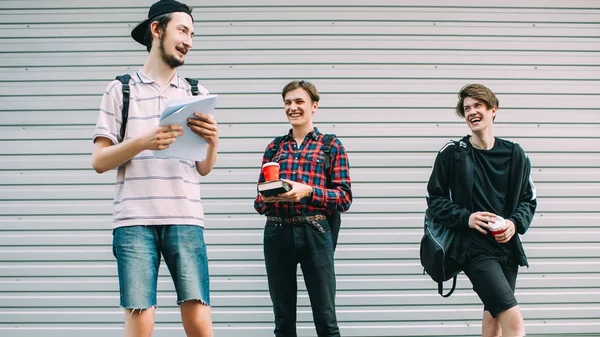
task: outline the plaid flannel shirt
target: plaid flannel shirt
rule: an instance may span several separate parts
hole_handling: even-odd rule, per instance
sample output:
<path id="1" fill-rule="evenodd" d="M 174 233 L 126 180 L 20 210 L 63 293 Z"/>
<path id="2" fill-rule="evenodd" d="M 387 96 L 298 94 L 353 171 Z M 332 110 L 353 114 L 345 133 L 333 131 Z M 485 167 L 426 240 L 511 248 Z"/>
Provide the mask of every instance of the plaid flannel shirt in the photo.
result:
<path id="1" fill-rule="evenodd" d="M 327 172 L 325 172 L 325 158 L 322 150 L 324 136 L 315 127 L 313 132 L 307 133 L 299 149 L 294 139 L 291 130 L 280 143 L 279 148 L 272 161 L 279 163 L 281 178 L 304 183 L 313 187 L 313 193 L 311 197 L 303 199 L 295 203 L 285 202 L 265 203 L 259 193 L 253 205 L 259 214 L 282 217 L 303 216 L 319 214 L 330 214 L 335 208 L 341 212 L 348 210 L 352 202 L 351 182 L 349 172 L 349 163 L 345 148 L 337 137 L 330 148 L 330 184 L 327 186 Z M 263 157 L 262 164 L 271 160 L 266 156 L 275 145 L 272 141 L 268 146 Z M 264 182 L 264 177 L 261 171 L 258 182 Z"/>

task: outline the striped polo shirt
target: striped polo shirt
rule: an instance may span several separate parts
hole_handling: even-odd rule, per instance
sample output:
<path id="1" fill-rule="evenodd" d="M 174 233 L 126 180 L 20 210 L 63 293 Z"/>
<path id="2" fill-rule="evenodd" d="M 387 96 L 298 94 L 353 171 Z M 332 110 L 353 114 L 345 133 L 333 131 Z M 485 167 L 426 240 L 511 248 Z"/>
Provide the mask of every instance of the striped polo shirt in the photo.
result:
<path id="1" fill-rule="evenodd" d="M 118 168 L 113 211 L 113 228 L 135 225 L 195 225 L 204 226 L 204 214 L 200 196 L 200 176 L 196 169 L 194 161 L 153 157 L 153 151 L 145 150 Z M 158 126 L 160 115 L 169 100 L 191 97 L 191 86 L 186 80 L 175 74 L 169 85 L 161 90 L 160 86 L 140 69 L 130 80 L 130 96 L 129 115 L 126 129 L 125 140 Z M 116 144 L 121 142 L 120 132 L 122 113 L 122 83 L 116 80 L 109 84 L 102 98 L 97 124 L 93 138 L 106 137 Z M 205 87 L 199 86 L 200 94 L 209 94 Z"/>

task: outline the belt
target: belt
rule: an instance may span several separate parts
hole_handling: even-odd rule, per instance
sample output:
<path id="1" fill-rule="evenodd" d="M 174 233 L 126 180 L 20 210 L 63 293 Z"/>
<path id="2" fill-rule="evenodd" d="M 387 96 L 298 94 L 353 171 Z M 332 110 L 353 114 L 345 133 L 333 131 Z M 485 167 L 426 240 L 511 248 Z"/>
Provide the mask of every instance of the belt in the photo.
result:
<path id="1" fill-rule="evenodd" d="M 298 216 L 283 218 L 281 217 L 267 216 L 267 220 L 268 222 L 292 224 L 298 224 L 309 223 L 322 220 L 326 220 L 326 216 L 321 214 L 317 214 L 319 215 L 305 216 Z"/>

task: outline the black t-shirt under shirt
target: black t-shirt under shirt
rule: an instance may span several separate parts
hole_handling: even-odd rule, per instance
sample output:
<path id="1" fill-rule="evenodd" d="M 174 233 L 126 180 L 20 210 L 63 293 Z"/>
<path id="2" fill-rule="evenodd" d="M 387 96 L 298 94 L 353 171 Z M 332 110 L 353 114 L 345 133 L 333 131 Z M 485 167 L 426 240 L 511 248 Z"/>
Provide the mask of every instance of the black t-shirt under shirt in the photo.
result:
<path id="1" fill-rule="evenodd" d="M 505 217 L 511 216 L 503 213 L 509 185 L 509 175 L 511 158 L 514 144 L 509 142 L 495 137 L 495 142 L 493 148 L 489 150 L 481 150 L 473 147 L 474 160 L 473 203 L 473 212 L 486 211 Z M 486 230 L 488 234 L 484 234 L 474 229 L 474 234 L 471 249 L 482 251 L 495 255 L 504 256 L 510 255 L 514 252 L 513 248 L 514 244 L 514 237 L 507 243 L 501 244 L 496 241 L 490 231 Z"/>

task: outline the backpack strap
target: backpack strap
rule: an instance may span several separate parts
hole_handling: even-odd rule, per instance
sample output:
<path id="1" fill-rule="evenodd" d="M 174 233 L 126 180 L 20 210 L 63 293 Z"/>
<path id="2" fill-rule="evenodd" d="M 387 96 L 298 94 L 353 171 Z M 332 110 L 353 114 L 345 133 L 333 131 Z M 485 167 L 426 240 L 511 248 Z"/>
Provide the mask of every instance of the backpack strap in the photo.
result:
<path id="1" fill-rule="evenodd" d="M 198 82 L 198 80 L 191 78 L 184 78 L 190 83 L 191 87 L 191 92 L 193 96 L 195 96 L 199 95 Z"/>
<path id="2" fill-rule="evenodd" d="M 272 161 L 275 156 L 278 152 L 280 144 L 282 141 L 286 136 L 278 136 L 280 137 L 276 137 L 273 141 L 273 147 L 269 149 L 268 153 L 266 154 L 266 158 L 270 161 Z"/>
<path id="3" fill-rule="evenodd" d="M 335 140 L 336 136 L 335 134 L 325 134 L 323 141 L 324 144 L 322 148 L 325 156 L 325 169 L 327 173 L 328 181 L 330 176 L 329 172 L 331 167 L 331 149 L 332 145 Z M 265 156 L 268 160 L 272 160 L 278 152 L 280 144 L 287 135 L 283 136 L 276 137 L 273 141 L 273 147 L 271 147 L 269 152 Z"/>
<path id="4" fill-rule="evenodd" d="M 328 180 L 328 184 L 329 182 L 331 165 L 331 149 L 332 145 L 335 140 L 336 136 L 335 134 L 325 134 L 323 140 L 323 145 L 322 149 L 324 153 L 325 157 L 325 169 L 327 173 Z"/>
<path id="5" fill-rule="evenodd" d="M 124 75 L 118 75 L 115 79 L 120 81 L 122 84 L 123 103 L 121 123 L 120 134 L 121 138 L 121 142 L 124 141 L 125 134 L 128 116 L 129 109 L 130 95 L 130 89 L 129 82 L 131 77 L 128 73 Z"/>
<path id="6" fill-rule="evenodd" d="M 447 294 L 443 294 L 443 282 L 438 282 L 438 292 L 442 297 L 446 298 L 452 295 L 456 288 L 457 276 L 456 274 L 453 278 L 452 282 L 453 282 L 452 286 L 450 290 Z"/>
<path id="7" fill-rule="evenodd" d="M 455 146 L 454 147 L 454 156 L 456 161 L 460 160 L 461 152 L 462 151 L 466 150 L 466 145 L 463 140 L 457 141 L 455 141 L 453 140 Z"/>
<path id="8" fill-rule="evenodd" d="M 442 297 L 446 298 L 452 295 L 456 288 L 457 278 L 458 274 L 456 275 L 454 275 L 452 279 L 452 286 L 450 290 L 445 294 L 443 293 L 444 287 L 444 281 L 440 281 L 436 283 L 438 283 L 438 292 Z M 423 271 L 423 275 L 426 275 L 426 271 L 424 267 Z"/>
<path id="9" fill-rule="evenodd" d="M 120 132 L 121 140 L 122 141 L 124 140 L 127 122 L 128 118 L 130 97 L 130 87 L 129 83 L 131 79 L 131 75 L 127 74 L 115 76 L 115 79 L 120 81 L 122 84 L 123 104 L 122 113 L 122 120 Z M 198 80 L 190 78 L 184 78 L 189 82 L 191 86 L 191 91 L 193 96 L 199 95 Z"/>
<path id="10" fill-rule="evenodd" d="M 331 187 L 331 178 L 332 174 L 331 163 L 331 148 L 332 148 L 336 138 L 336 134 L 325 134 L 323 138 L 323 142 L 322 151 L 324 152 L 325 160 L 324 166 L 326 178 L 326 187 Z M 327 221 L 329 224 L 332 237 L 333 247 L 333 251 L 335 252 L 337 245 L 341 223 L 341 213 L 337 209 L 333 209 L 327 217 Z"/>

